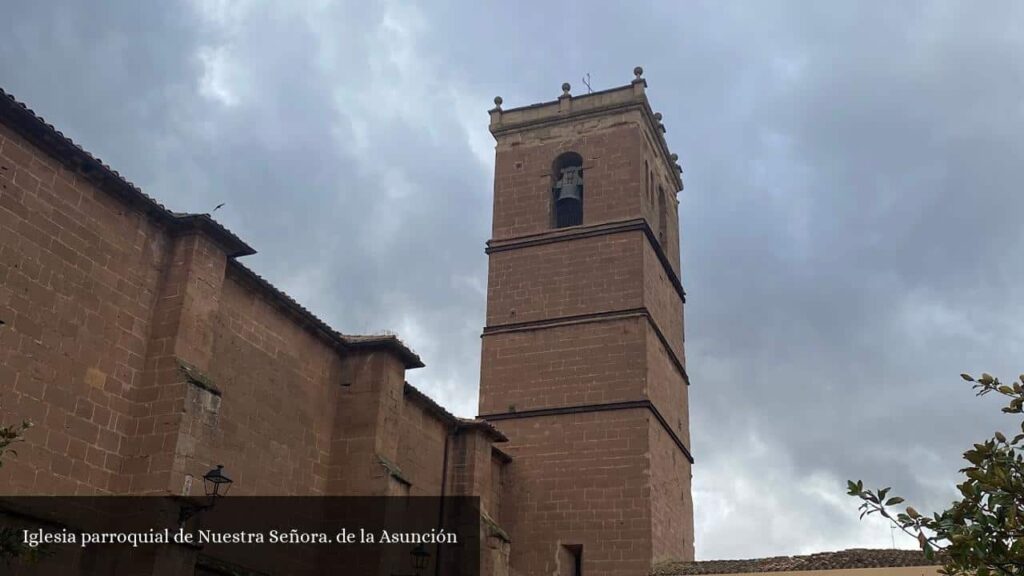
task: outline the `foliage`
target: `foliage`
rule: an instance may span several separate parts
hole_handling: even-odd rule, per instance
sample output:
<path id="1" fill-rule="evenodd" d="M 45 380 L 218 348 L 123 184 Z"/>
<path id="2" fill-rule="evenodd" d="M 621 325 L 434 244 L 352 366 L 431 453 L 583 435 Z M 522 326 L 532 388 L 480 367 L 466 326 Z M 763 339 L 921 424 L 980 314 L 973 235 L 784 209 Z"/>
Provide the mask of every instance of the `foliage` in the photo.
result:
<path id="1" fill-rule="evenodd" d="M 20 530 L 9 527 L 0 527 L 0 560 L 8 563 L 15 558 L 24 557 L 31 559 L 36 555 L 38 549 L 34 550 L 22 543 L 20 537 Z M 10 447 L 14 444 L 23 441 L 25 432 L 33 425 L 30 421 L 24 421 L 19 425 L 0 426 L 0 468 L 3 464 L 3 457 L 8 454 L 17 456 L 17 452 Z"/>
<path id="2" fill-rule="evenodd" d="M 32 422 L 25 420 L 20 425 L 0 426 L 0 467 L 3 467 L 3 458 L 5 454 L 10 454 L 17 457 L 17 452 L 10 445 L 23 441 L 25 432 L 32 426 Z"/>
<path id="3" fill-rule="evenodd" d="M 1021 433 L 1008 440 L 1002 432 L 996 432 L 992 438 L 977 444 L 962 455 L 969 465 L 961 470 L 966 479 L 957 487 L 962 497 L 947 509 L 927 516 L 908 506 L 904 512 L 892 513 L 891 508 L 904 502 L 903 498 L 889 495 L 891 489 L 865 490 L 862 481 L 848 482 L 848 494 L 861 499 L 861 518 L 874 513 L 886 518 L 916 539 L 929 560 L 942 561 L 944 574 L 988 576 L 993 575 L 1024 576 L 1024 443 L 1024 418 L 1020 424 Z M 976 380 L 966 373 L 960 376 L 971 383 L 979 396 L 996 393 L 1009 399 L 1002 412 L 1015 415 L 1024 414 L 1024 374 L 1009 386 L 986 373 Z"/>

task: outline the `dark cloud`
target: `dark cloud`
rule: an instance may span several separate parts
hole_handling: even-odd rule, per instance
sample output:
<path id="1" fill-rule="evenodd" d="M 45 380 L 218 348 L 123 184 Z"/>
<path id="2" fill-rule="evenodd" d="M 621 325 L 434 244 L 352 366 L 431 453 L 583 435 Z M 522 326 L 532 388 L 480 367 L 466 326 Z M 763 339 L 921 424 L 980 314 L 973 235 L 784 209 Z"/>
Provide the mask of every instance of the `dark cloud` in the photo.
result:
<path id="1" fill-rule="evenodd" d="M 926 508 L 950 500 L 960 451 L 1001 424 L 992 401 L 975 400 L 956 374 L 989 370 L 1009 378 L 1023 369 L 1013 362 L 1024 341 L 1019 255 L 1024 245 L 1017 216 L 1024 211 L 1016 176 L 1022 159 L 1024 40 L 1014 29 L 1023 12 L 1019 4 L 897 3 L 526 3 L 440 2 L 426 8 L 393 3 L 225 3 L 86 5 L 73 2 L 18 5 L 0 25 L 0 83 L 63 130 L 176 210 L 204 211 L 227 201 L 217 217 L 261 251 L 249 264 L 346 332 L 396 330 L 424 355 L 428 366 L 409 377 L 462 415 L 474 412 L 490 214 L 492 154 L 486 111 L 499 93 L 509 107 L 553 98 L 567 79 L 578 93 L 588 72 L 595 90 L 628 82 L 634 65 L 644 65 L 653 104 L 665 117 L 670 145 L 681 156 L 687 187 L 680 197 L 691 391 L 699 555 L 704 558 L 764 555 L 891 543 L 888 526 L 856 521 L 855 503 L 842 495 L 846 477 L 891 485 Z"/>

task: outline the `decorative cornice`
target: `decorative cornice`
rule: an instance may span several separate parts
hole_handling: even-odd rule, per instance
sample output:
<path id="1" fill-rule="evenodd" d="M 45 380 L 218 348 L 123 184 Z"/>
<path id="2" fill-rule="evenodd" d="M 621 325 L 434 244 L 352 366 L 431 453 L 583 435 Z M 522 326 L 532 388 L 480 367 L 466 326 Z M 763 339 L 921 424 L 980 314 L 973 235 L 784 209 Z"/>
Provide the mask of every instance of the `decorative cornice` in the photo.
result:
<path id="1" fill-rule="evenodd" d="M 673 365 L 689 387 L 690 381 L 685 366 L 646 307 L 609 311 L 515 323 L 487 326 L 483 329 L 482 337 L 506 333 L 539 330 L 556 327 L 596 322 L 605 322 L 631 318 L 645 318 L 666 351 Z"/>
<path id="2" fill-rule="evenodd" d="M 647 82 L 640 76 L 629 84 L 576 96 L 570 95 L 563 84 L 563 93 L 557 100 L 504 110 L 501 97 L 495 99 L 496 107 L 489 111 L 491 120 L 489 129 L 496 139 L 507 134 L 531 129 L 535 127 L 561 124 L 599 115 L 605 115 L 628 110 L 639 110 L 649 131 L 653 134 L 677 191 L 684 189 L 681 173 L 668 146 L 660 114 L 656 115 L 651 108 L 646 92 Z"/>
<path id="3" fill-rule="evenodd" d="M 638 400 L 619 402 L 537 409 L 481 415 L 477 417 L 484 420 L 497 421 L 561 415 L 636 409 L 645 409 L 649 410 L 690 463 L 694 464 L 694 460 L 689 450 L 650 400 Z"/>
<path id="4" fill-rule="evenodd" d="M 379 454 L 377 454 L 378 463 L 385 469 L 390 476 L 399 482 L 408 486 L 412 486 L 412 482 L 404 475 L 399 466 L 383 456 Z"/>
<path id="5" fill-rule="evenodd" d="M 177 361 L 179 368 L 189 383 L 218 397 L 222 397 L 222 392 L 207 375 L 203 373 L 196 367 L 179 358 Z"/>
<path id="6" fill-rule="evenodd" d="M 667 276 L 683 303 L 686 302 L 685 291 L 680 280 L 652 229 L 644 218 L 611 222 L 557 229 L 535 234 L 506 239 L 490 239 L 484 252 L 489 255 L 495 253 L 529 247 L 537 246 L 598 236 L 616 234 L 634 231 L 642 231 L 653 248 Z"/>

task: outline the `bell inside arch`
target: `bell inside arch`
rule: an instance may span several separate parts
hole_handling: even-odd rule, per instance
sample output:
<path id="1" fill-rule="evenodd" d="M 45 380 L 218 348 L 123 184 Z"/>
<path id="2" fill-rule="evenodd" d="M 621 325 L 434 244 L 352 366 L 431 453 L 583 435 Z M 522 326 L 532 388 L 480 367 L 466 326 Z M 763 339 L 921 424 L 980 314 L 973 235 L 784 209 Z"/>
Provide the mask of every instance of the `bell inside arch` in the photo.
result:
<path id="1" fill-rule="evenodd" d="M 561 170 L 561 176 L 556 184 L 555 191 L 556 227 L 572 226 L 582 224 L 582 212 L 583 178 L 581 166 L 571 166 Z"/>
<path id="2" fill-rule="evenodd" d="M 562 170 L 561 176 L 556 185 L 556 202 L 570 200 L 578 202 L 582 202 L 582 193 L 583 183 L 582 170 L 578 167 L 569 167 Z"/>

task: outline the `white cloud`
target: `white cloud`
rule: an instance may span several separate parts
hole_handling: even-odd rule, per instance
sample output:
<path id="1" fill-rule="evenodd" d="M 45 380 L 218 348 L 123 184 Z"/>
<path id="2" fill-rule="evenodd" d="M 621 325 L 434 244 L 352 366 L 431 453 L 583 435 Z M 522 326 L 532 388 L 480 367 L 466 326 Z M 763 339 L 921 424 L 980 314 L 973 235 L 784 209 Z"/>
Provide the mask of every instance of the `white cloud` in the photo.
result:
<path id="1" fill-rule="evenodd" d="M 391 329 L 422 354 L 427 366 L 408 378 L 458 414 L 475 414 L 493 158 L 486 112 L 500 93 L 509 108 L 555 97 L 561 82 L 591 72 L 596 90 L 629 80 L 633 65 L 645 64 L 654 107 L 666 117 L 668 142 L 687 170 L 681 208 L 693 425 L 698 554 L 703 558 L 773 554 L 891 543 L 887 527 L 856 520 L 856 503 L 843 497 L 847 474 L 889 480 L 911 500 L 941 505 L 955 482 L 959 451 L 992 429 L 992 411 L 960 387 L 955 374 L 968 369 L 1015 375 L 1024 331 L 1018 293 L 1024 275 L 1014 256 L 1024 249 L 1018 167 L 1024 163 L 1012 120 L 1021 116 L 1020 7 L 1013 3 L 975 11 L 958 4 L 902 4 L 888 12 L 854 5 L 658 3 L 649 12 L 618 2 L 586 10 L 537 3 L 511 9 L 486 3 L 194 1 L 188 11 L 173 3 L 83 4 L 20 3 L 0 25 L 0 62 L 6 88 L 173 209 L 205 211 L 226 200 L 218 217 L 261 252 L 246 262 L 345 333 Z M 937 416 L 958 425 L 935 427 Z"/>
<path id="2" fill-rule="evenodd" d="M 199 53 L 199 57 L 203 65 L 203 74 L 200 80 L 200 93 L 205 97 L 226 106 L 233 106 L 237 104 L 239 99 L 235 84 L 230 77 L 231 61 L 224 46 L 203 48 Z"/>
<path id="3" fill-rule="evenodd" d="M 858 521 L 857 500 L 845 495 L 845 482 L 824 469 L 803 474 L 793 466 L 787 446 L 770 437 L 768 430 L 751 429 L 731 435 L 732 442 L 719 442 L 714 445 L 717 450 L 706 454 L 694 471 L 694 500 L 698 559 L 732 559 L 801 554 L 858 547 L 881 548 L 899 547 L 912 549 L 917 542 L 902 533 L 894 534 L 885 520 L 872 517 Z"/>

